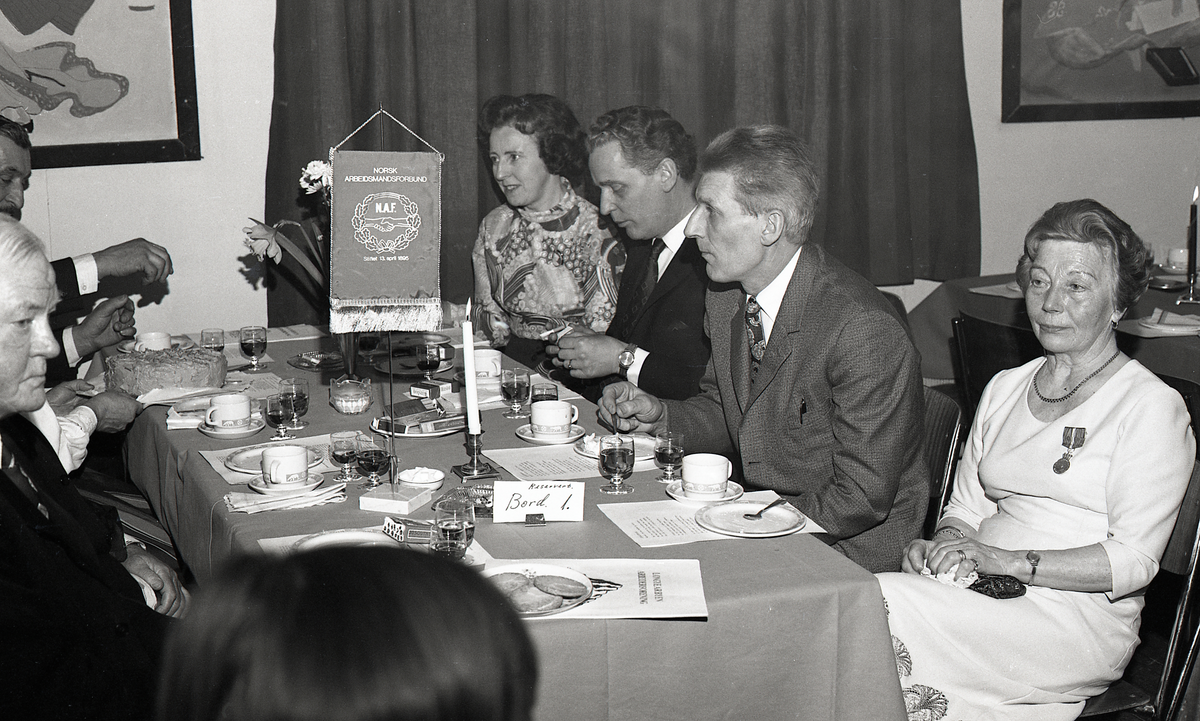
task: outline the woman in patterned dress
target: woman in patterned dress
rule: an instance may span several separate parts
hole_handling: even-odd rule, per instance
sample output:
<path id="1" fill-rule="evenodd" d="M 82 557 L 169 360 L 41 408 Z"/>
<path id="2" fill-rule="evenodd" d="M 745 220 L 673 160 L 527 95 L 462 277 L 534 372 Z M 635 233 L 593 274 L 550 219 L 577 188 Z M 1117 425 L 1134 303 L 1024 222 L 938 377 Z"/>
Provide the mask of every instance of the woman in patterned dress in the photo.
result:
<path id="1" fill-rule="evenodd" d="M 507 201 L 484 217 L 473 252 L 476 305 L 480 327 L 490 334 L 493 346 L 504 347 L 506 354 L 532 367 L 545 358 L 544 343 L 571 327 L 582 326 L 604 333 L 615 310 L 620 273 L 624 264 L 624 251 L 610 227 L 602 222 L 595 206 L 574 192 L 586 168 L 585 136 L 569 106 L 551 95 L 533 94 L 518 97 L 504 95 L 491 98 L 482 106 L 478 126 L 479 143 L 488 155 L 494 180 Z"/>
<path id="2" fill-rule="evenodd" d="M 1086 700 L 1120 678 L 1137 644 L 1144 588 L 1156 574 L 1195 461 L 1195 444 L 1187 410 L 1179 394 L 1116 348 L 1115 324 L 1147 288 L 1151 253 L 1127 224 L 1094 200 L 1080 200 L 1054 205 L 1029 230 L 1017 271 L 1031 323 L 1046 356 L 995 375 L 983 393 L 958 470 L 952 496 L 932 540 L 915 540 L 908 546 L 900 573 L 879 574 L 910 720 L 1033 719 L 1040 721 L 1077 718 Z M 1012 576 L 1027 585 L 1023 596 L 999 599 L 966 588 L 976 573 Z"/>

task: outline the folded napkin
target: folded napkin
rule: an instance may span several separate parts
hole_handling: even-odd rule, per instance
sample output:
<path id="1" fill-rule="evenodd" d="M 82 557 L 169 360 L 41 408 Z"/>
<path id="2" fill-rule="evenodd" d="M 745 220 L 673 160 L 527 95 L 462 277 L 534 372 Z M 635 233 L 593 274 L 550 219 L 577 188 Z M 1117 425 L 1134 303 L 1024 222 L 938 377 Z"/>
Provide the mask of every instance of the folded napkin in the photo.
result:
<path id="1" fill-rule="evenodd" d="M 1200 331 L 1200 316 L 1175 313 L 1156 308 L 1154 313 L 1142 322 L 1148 325 L 1152 324 L 1168 326 L 1193 327 Z"/>
<path id="2" fill-rule="evenodd" d="M 173 405 L 168 411 L 166 419 L 166 427 L 168 430 L 191 429 L 196 429 L 204 422 L 205 414 L 205 409 L 201 409 L 186 411 L 182 413 L 178 411 Z"/>
<path id="3" fill-rule="evenodd" d="M 341 502 L 346 499 L 345 483 L 337 483 L 298 495 L 270 496 L 254 493 L 229 492 L 224 495 L 225 504 L 231 512 L 241 512 L 250 514 L 266 511 L 300 508 Z"/>
<path id="4" fill-rule="evenodd" d="M 1138 319 L 1123 320 L 1118 323 L 1117 330 L 1137 336 L 1151 338 L 1169 336 L 1184 336 L 1200 334 L 1200 316 L 1176 313 L 1155 308 L 1149 316 Z"/>

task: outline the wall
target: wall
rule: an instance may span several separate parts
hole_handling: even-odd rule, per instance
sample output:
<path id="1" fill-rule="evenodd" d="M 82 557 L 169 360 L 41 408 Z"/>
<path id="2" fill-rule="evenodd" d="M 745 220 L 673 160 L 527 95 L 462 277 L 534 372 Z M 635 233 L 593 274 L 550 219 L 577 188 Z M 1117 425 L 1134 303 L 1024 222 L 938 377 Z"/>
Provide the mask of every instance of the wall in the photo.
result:
<path id="1" fill-rule="evenodd" d="M 255 290 L 237 271 L 244 266 L 236 259 L 247 252 L 240 241 L 247 217 L 261 217 L 273 78 L 273 45 L 275 0 L 192 0 L 202 156 L 201 161 L 34 170 L 23 221 L 48 243 L 53 257 L 78 254 L 140 236 L 166 247 L 172 255 L 175 271 L 165 295 L 136 310 L 139 330 L 193 331 L 205 327 L 233 328 L 266 321 L 265 290 Z"/>

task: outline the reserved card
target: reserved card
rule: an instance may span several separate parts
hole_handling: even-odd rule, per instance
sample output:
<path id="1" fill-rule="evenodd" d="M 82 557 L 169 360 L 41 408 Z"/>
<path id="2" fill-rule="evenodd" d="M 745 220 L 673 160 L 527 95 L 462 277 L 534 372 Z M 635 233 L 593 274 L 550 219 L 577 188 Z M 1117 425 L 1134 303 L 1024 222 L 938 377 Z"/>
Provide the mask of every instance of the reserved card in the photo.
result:
<path id="1" fill-rule="evenodd" d="M 581 482 L 555 481 L 494 481 L 493 522 L 525 522 L 529 515 L 541 514 L 543 521 L 582 521 L 585 483 Z"/>

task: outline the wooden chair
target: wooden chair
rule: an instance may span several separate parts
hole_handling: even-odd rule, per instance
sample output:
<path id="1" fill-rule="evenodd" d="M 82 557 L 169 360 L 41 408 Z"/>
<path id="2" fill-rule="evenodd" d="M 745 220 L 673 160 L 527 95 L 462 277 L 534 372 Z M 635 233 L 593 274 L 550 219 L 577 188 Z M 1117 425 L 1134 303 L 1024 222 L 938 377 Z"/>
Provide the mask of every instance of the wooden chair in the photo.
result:
<path id="1" fill-rule="evenodd" d="M 973 416 L 985 386 L 997 372 L 1020 365 L 1042 355 L 1044 351 L 1031 329 L 1014 327 L 977 318 L 964 314 L 952 320 L 953 331 L 959 366 L 959 383 L 966 417 L 969 421 Z"/>
<path id="2" fill-rule="evenodd" d="M 1175 721 L 1200 643 L 1200 620 L 1198 610 L 1200 595 L 1200 566 L 1196 563 L 1200 555 L 1200 461 L 1195 466 L 1172 533 L 1160 564 L 1160 572 L 1153 585 L 1169 585 L 1164 573 L 1176 577 L 1181 589 L 1176 593 L 1167 593 L 1162 602 L 1175 604 L 1162 673 L 1153 695 L 1125 679 L 1119 680 L 1104 693 L 1088 700 L 1080 717 L 1096 716 L 1129 709 L 1148 714 L 1156 721 Z M 1193 431 L 1200 437 L 1200 386 L 1191 381 L 1160 375 L 1161 379 L 1181 393 L 1191 415 Z M 1148 593 L 1146 610 L 1150 609 L 1151 594 Z M 1147 630 L 1143 622 L 1142 633 Z"/>
<path id="3" fill-rule="evenodd" d="M 959 454 L 962 412 L 957 402 L 934 388 L 926 387 L 924 391 L 925 407 L 925 452 L 931 479 L 931 503 L 925 526 L 925 537 L 929 538 L 948 499 L 952 486 L 952 481 Z"/>

